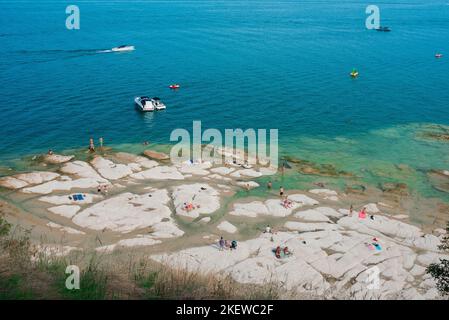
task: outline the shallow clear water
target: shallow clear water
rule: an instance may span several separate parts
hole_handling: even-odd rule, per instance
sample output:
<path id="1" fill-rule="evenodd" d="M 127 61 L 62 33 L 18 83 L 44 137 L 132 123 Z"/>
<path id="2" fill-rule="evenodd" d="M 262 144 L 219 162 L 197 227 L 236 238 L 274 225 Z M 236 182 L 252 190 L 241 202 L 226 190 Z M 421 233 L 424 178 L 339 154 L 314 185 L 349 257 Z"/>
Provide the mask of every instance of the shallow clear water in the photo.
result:
<path id="1" fill-rule="evenodd" d="M 339 168 L 353 172 L 368 182 L 377 183 L 384 180 L 405 180 L 422 193 L 447 198 L 445 194 L 435 192 L 426 181 L 425 169 L 449 169 L 449 144 L 416 138 L 422 123 L 449 124 L 447 109 L 449 105 L 449 4 L 441 0 L 380 1 L 381 23 L 392 27 L 390 34 L 365 29 L 365 2 L 343 0 L 337 1 L 80 1 L 81 30 L 70 31 L 65 28 L 65 9 L 69 2 L 61 1 L 30 2 L 2 1 L 0 7 L 1 38 L 3 50 L 0 60 L 0 161 L 8 164 L 22 155 L 45 151 L 50 148 L 56 151 L 87 146 L 89 136 L 104 137 L 107 144 L 133 150 L 143 140 L 166 144 L 174 128 L 192 128 L 192 120 L 201 120 L 204 128 L 278 128 L 282 152 L 322 163 L 333 163 Z M 168 106 L 166 111 L 143 115 L 135 110 L 132 99 L 138 95 L 160 96 Z M 134 45 L 137 51 L 126 53 L 104 53 L 98 52 L 124 43 Z M 403 176 L 393 167 L 398 164 L 408 164 L 415 172 Z M 354 66 L 360 73 L 359 79 L 351 79 L 348 74 Z M 172 83 L 181 83 L 181 89 L 173 92 L 166 87 Z M 434 59 L 435 52 L 446 53 L 442 59 Z"/>

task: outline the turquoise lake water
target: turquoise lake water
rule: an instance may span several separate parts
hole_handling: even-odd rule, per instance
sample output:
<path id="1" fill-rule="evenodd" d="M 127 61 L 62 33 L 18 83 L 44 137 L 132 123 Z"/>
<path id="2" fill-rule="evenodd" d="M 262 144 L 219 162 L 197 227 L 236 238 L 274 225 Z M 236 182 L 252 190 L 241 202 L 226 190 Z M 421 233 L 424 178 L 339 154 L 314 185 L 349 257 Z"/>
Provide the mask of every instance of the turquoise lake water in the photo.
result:
<path id="1" fill-rule="evenodd" d="M 87 146 L 89 137 L 103 137 L 108 145 L 131 150 L 146 140 L 157 143 L 167 143 L 174 128 L 192 128 L 192 120 L 201 120 L 203 128 L 278 128 L 281 152 L 321 163 L 332 163 L 340 169 L 353 172 L 372 182 L 388 177 L 395 180 L 394 165 L 407 164 L 417 172 L 406 181 L 423 193 L 447 198 L 447 194 L 435 192 L 426 182 L 425 171 L 429 169 L 449 169 L 449 143 L 421 139 L 419 133 L 428 124 L 449 125 L 449 2 L 436 0 L 379 1 L 381 24 L 389 26 L 393 32 L 385 33 L 365 29 L 365 7 L 372 2 L 356 1 L 305 1 L 1 1 L 0 6 L 0 39 L 4 49 L 0 57 L 0 162 L 9 165 L 23 155 L 52 150 L 59 151 Z M 169 108 L 162 112 L 143 115 L 134 109 L 133 98 L 139 95 L 160 96 Z M 81 14 L 81 30 L 65 29 L 65 7 L 70 4 L 78 4 Z M 104 53 L 98 52 L 122 44 L 133 44 L 137 50 L 127 53 Z M 357 80 L 348 77 L 353 67 L 361 73 Z M 172 83 L 181 83 L 181 90 L 171 91 L 167 86 Z M 440 59 L 433 57 L 438 51 L 446 55 Z"/>

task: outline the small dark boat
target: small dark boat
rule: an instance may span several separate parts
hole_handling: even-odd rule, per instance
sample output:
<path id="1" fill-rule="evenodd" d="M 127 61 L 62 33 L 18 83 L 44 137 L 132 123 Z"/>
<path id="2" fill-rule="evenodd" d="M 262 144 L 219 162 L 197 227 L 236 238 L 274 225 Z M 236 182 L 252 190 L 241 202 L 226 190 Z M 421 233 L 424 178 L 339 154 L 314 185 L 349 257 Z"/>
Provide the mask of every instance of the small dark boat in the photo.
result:
<path id="1" fill-rule="evenodd" d="M 380 26 L 381 27 L 374 29 L 377 31 L 385 32 L 389 32 L 392 30 L 388 27 L 384 27 Z"/>

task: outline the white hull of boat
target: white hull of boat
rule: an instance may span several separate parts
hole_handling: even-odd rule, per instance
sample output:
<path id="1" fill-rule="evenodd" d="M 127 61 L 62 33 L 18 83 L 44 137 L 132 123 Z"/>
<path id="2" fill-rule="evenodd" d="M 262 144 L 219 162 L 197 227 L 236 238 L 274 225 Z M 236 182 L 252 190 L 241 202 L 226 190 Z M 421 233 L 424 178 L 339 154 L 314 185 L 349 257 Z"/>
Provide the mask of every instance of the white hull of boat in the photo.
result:
<path id="1" fill-rule="evenodd" d="M 155 110 L 153 104 L 148 101 L 145 102 L 145 106 L 142 102 L 140 98 L 141 97 L 136 97 L 134 100 L 136 104 L 140 111 L 145 112 L 151 112 Z"/>
<path id="2" fill-rule="evenodd" d="M 116 47 L 111 49 L 112 52 L 122 52 L 131 51 L 135 50 L 135 47 L 133 46 L 125 46 L 123 47 Z"/>

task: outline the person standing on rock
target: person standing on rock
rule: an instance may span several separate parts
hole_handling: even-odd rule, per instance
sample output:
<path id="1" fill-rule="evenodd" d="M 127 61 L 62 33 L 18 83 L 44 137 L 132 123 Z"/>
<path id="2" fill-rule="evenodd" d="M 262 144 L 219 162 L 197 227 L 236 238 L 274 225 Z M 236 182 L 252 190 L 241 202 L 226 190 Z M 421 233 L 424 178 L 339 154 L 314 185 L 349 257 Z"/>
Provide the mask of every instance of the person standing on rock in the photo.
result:
<path id="1" fill-rule="evenodd" d="M 95 147 L 93 138 L 90 138 L 89 141 L 89 151 L 91 152 L 95 152 Z"/>
<path id="2" fill-rule="evenodd" d="M 220 240 L 219 241 L 219 250 L 222 251 L 224 250 L 225 245 L 225 241 L 223 237 L 221 236 Z"/>
<path id="3" fill-rule="evenodd" d="M 284 189 L 281 185 L 280 190 L 280 192 L 279 193 L 281 198 L 283 198 L 284 194 Z"/>
<path id="4" fill-rule="evenodd" d="M 103 149 L 103 144 L 104 142 L 103 137 L 101 137 L 99 138 L 100 148 Z"/>

